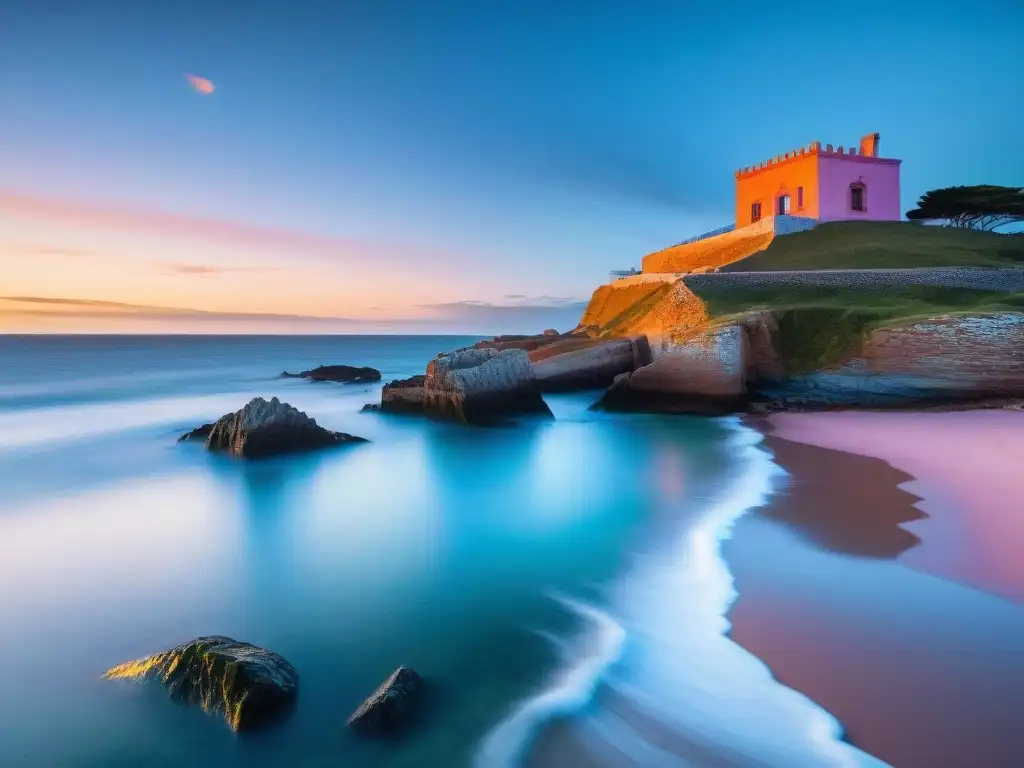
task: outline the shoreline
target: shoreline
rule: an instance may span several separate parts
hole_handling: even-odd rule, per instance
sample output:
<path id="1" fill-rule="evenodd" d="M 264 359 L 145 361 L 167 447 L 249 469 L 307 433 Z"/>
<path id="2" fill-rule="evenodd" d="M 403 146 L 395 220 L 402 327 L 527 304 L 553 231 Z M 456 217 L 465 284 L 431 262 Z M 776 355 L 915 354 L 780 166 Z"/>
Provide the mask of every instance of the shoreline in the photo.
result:
<path id="1" fill-rule="evenodd" d="M 723 550 L 736 524 L 775 497 L 783 472 L 762 447 L 763 435 L 736 417 L 729 417 L 736 435 L 732 441 L 741 470 L 692 520 L 681 519 L 677 543 L 648 553 L 619 578 L 606 608 L 630 635 L 624 664 L 614 664 L 597 684 L 594 699 L 572 713 L 561 713 L 540 725 L 525 753 L 524 765 L 533 768 L 609 768 L 625 766 L 693 764 L 713 768 L 754 763 L 780 768 L 794 768 L 830 764 L 866 767 L 881 764 L 844 739 L 842 725 L 827 708 L 775 678 L 762 660 L 731 638 L 728 626 L 737 592 Z"/>
<path id="2" fill-rule="evenodd" d="M 726 552 L 740 595 L 730 614 L 731 637 L 767 663 L 779 681 L 804 693 L 843 722 L 847 741 L 900 768 L 958 768 L 964 765 L 1008 765 L 1024 751 L 1024 739 L 1013 716 L 1024 671 L 1015 651 L 1024 643 L 1024 617 L 1018 609 L 1024 570 L 1013 563 L 1011 545 L 1024 530 L 1024 524 L 1001 514 L 1007 493 L 1024 494 L 1024 480 L 1010 471 L 1017 461 L 1012 451 L 995 463 L 991 446 L 1024 434 L 1024 414 L 987 411 L 911 413 L 850 411 L 825 413 L 786 413 L 744 419 L 745 424 L 761 431 L 776 463 L 789 472 L 790 482 L 750 519 Z M 785 547 L 786 557 L 766 563 L 765 547 Z"/>

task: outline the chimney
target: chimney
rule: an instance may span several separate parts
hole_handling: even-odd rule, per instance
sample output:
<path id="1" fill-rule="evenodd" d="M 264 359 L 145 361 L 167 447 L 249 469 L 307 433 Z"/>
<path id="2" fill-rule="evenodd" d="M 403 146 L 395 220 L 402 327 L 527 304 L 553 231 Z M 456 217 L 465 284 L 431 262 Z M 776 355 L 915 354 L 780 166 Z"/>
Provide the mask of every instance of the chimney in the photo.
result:
<path id="1" fill-rule="evenodd" d="M 860 143 L 860 149 L 859 154 L 868 157 L 879 157 L 879 151 L 880 133 L 876 133 L 868 134 L 861 138 Z"/>

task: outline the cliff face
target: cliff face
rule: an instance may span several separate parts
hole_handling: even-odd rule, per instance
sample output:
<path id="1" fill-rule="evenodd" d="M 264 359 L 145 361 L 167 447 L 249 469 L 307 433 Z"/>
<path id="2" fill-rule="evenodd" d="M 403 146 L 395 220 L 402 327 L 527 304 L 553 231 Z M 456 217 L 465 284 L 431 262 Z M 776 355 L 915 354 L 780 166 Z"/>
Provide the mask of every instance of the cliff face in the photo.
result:
<path id="1" fill-rule="evenodd" d="M 619 382 L 615 403 L 621 408 L 703 412 L 736 410 L 752 400 L 783 407 L 912 407 L 932 403 L 951 403 L 996 398 L 1024 398 L 1024 313 L 999 312 L 941 316 L 908 324 L 863 331 L 859 327 L 834 328 L 811 334 L 800 330 L 802 326 L 821 327 L 812 309 L 802 318 L 799 309 L 782 312 L 761 312 L 699 331 L 688 340 L 668 343 L 658 359 Z"/>
<path id="2" fill-rule="evenodd" d="M 593 295 L 576 331 L 594 338 L 607 338 L 642 334 L 650 338 L 652 355 L 657 357 L 663 342 L 687 338 L 708 325 L 709 318 L 702 301 L 677 276 L 652 276 L 642 275 L 618 280 L 598 288 Z"/>

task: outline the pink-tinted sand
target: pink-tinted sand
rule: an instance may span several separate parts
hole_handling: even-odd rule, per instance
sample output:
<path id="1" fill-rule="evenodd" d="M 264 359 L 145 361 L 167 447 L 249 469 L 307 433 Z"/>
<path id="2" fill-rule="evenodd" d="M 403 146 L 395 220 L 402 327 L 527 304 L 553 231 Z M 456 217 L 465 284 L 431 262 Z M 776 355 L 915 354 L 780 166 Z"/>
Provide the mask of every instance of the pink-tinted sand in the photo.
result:
<path id="1" fill-rule="evenodd" d="M 902 524 L 905 529 L 922 537 L 923 542 L 898 556 L 905 565 L 982 589 L 1020 603 L 1024 601 L 1024 469 L 1024 411 L 984 410 L 953 412 L 877 412 L 783 413 L 770 416 L 774 437 L 881 459 L 914 477 L 900 487 L 922 499 L 915 505 L 929 516 Z"/>

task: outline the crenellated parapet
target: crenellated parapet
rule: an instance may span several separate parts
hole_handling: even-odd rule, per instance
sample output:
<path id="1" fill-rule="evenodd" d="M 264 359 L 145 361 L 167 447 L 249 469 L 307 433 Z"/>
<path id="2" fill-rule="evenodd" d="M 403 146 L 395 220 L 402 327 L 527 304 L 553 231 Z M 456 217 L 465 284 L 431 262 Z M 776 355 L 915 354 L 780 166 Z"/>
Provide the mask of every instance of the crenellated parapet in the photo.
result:
<path id="1" fill-rule="evenodd" d="M 810 157 L 821 155 L 830 156 L 843 156 L 882 160 L 878 155 L 880 136 L 877 132 L 863 136 L 858 147 L 851 146 L 848 149 L 841 145 L 835 147 L 831 144 L 822 145 L 820 141 L 815 141 L 809 144 L 765 160 L 757 164 L 738 169 L 734 174 L 737 180 L 751 177 L 764 171 L 781 165 L 799 162 Z"/>

